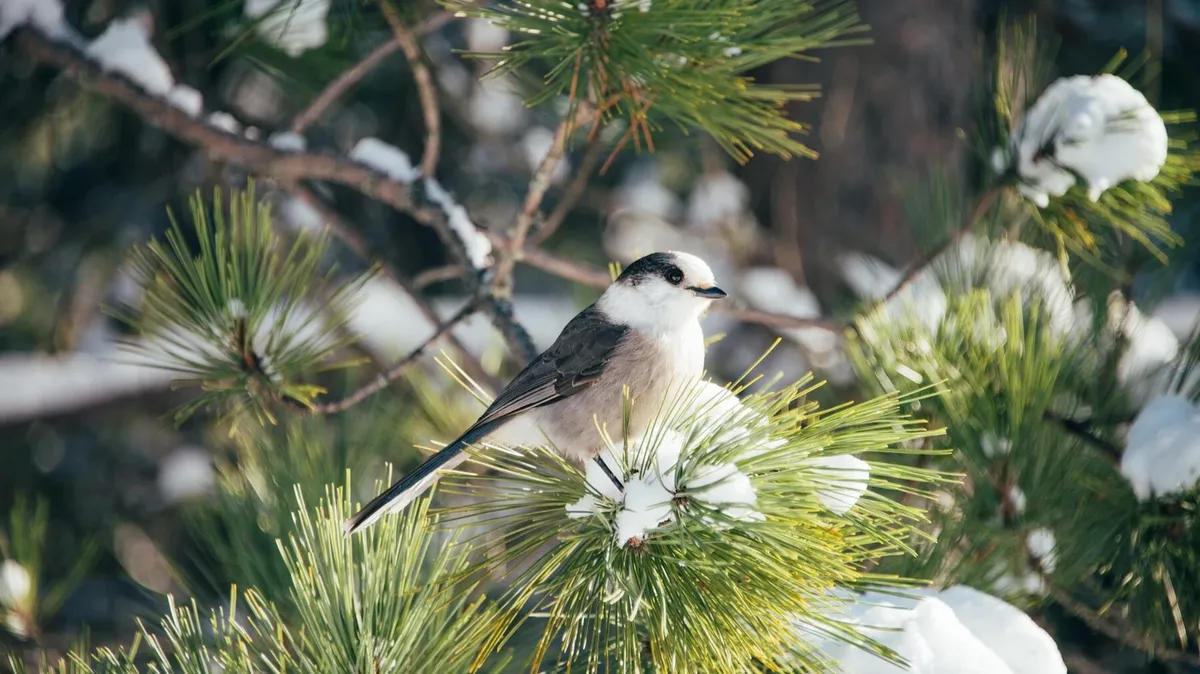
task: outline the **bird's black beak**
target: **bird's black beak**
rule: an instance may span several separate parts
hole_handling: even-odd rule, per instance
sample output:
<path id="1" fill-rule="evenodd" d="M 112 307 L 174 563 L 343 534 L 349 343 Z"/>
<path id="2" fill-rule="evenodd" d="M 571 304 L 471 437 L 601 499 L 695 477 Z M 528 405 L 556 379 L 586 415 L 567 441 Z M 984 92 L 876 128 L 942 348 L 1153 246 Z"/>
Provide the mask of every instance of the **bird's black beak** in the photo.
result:
<path id="1" fill-rule="evenodd" d="M 727 293 L 717 286 L 712 286 L 705 288 L 694 286 L 687 288 L 698 296 L 714 300 L 727 297 Z"/>

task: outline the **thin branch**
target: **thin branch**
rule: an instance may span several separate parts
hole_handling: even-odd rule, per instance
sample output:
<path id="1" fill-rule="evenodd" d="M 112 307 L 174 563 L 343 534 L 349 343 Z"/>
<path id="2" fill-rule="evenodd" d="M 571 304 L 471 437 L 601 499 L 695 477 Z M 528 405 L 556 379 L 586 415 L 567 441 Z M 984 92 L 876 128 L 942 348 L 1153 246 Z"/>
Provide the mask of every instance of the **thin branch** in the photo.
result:
<path id="1" fill-rule="evenodd" d="M 866 314 L 871 314 L 888 303 L 898 295 L 927 268 L 938 258 L 955 244 L 979 222 L 989 211 L 1000 193 L 999 189 L 992 188 L 983 194 L 964 223 L 941 243 L 935 248 L 924 255 L 915 263 L 910 266 L 895 287 L 874 304 Z"/>
<path id="2" fill-rule="evenodd" d="M 1200 656 L 1190 652 L 1165 648 L 1150 637 L 1133 632 L 1132 629 L 1117 624 L 1053 584 L 1044 572 L 1039 572 L 1050 597 L 1058 604 L 1095 631 L 1105 635 L 1117 642 L 1163 661 L 1182 662 L 1195 666 L 1200 664 Z"/>
<path id="3" fill-rule="evenodd" d="M 297 184 L 283 182 L 280 186 L 289 192 L 319 213 L 325 225 L 361 259 L 368 263 L 377 261 L 382 271 L 406 293 L 413 299 L 422 315 L 440 333 L 444 333 L 446 326 L 432 307 L 421 295 L 414 283 L 408 281 L 398 268 L 382 257 L 374 256 L 369 245 L 357 230 L 347 225 L 338 213 L 329 207 L 310 190 Z M 472 357 L 464 344 L 451 333 L 448 337 L 451 344 L 464 360 L 464 366 L 470 375 L 478 381 L 489 381 L 493 379 L 488 376 L 476 359 Z"/>
<path id="4" fill-rule="evenodd" d="M 448 320 L 438 326 L 433 335 L 388 370 L 381 372 L 367 384 L 354 391 L 340 401 L 314 405 L 310 411 L 316 414 L 334 414 L 342 412 L 361 402 L 372 395 L 382 390 L 405 373 L 409 367 L 419 360 L 431 345 L 476 311 L 480 302 L 473 299 Z"/>
<path id="5" fill-rule="evenodd" d="M 379 45 L 359 62 L 344 71 L 326 86 L 324 90 L 294 119 L 291 130 L 296 133 L 302 133 L 322 116 L 330 106 L 343 96 L 348 90 L 357 84 L 390 55 L 401 49 L 401 43 L 394 38 Z M 412 32 L 416 35 L 422 35 L 439 29 L 451 20 L 453 14 L 448 11 L 442 11 L 428 17 L 416 26 Z"/>
<path id="6" fill-rule="evenodd" d="M 575 120 L 578 115 L 568 115 L 558 126 L 554 134 L 551 146 L 536 170 L 529 184 L 522 210 L 517 217 L 506 247 L 498 256 L 494 269 L 493 288 L 500 290 L 503 295 L 511 295 L 511 274 L 520 254 L 524 251 L 527 236 L 546 193 L 549 189 L 554 171 L 562 159 L 566 140 L 575 126 Z"/>
<path id="7" fill-rule="evenodd" d="M 1090 430 L 1088 423 L 1062 417 L 1051 411 L 1047 410 L 1043 414 L 1043 419 L 1049 422 L 1057 424 L 1069 433 L 1092 445 L 1098 449 L 1108 458 L 1119 464 L 1122 457 L 1123 451 L 1117 444 L 1099 437 Z"/>
<path id="8" fill-rule="evenodd" d="M 459 279 L 465 271 L 460 265 L 443 265 L 445 266 L 436 267 L 420 272 L 414 277 L 413 282 L 414 287 L 420 290 L 435 284 L 447 281 Z"/>
<path id="9" fill-rule="evenodd" d="M 296 133 L 302 133 L 322 116 L 328 108 L 368 74 L 386 58 L 400 49 L 400 43 L 393 39 L 381 44 L 355 65 L 344 71 L 326 86 L 324 90 L 294 119 L 291 130 Z"/>
<path id="10" fill-rule="evenodd" d="M 538 247 L 555 232 L 562 224 L 566 217 L 582 195 L 592 174 L 595 170 L 603 153 L 603 143 L 598 134 L 590 139 L 575 176 L 564 192 L 554 211 L 534 230 L 529 238 L 530 247 Z"/>
<path id="11" fill-rule="evenodd" d="M 378 4 L 410 66 L 417 88 L 427 134 L 427 138 L 420 166 L 423 176 L 433 176 L 439 159 L 441 142 L 441 128 L 437 97 L 437 90 L 428 68 L 422 58 L 421 48 L 413 34 L 403 24 L 389 0 L 379 0 Z"/>

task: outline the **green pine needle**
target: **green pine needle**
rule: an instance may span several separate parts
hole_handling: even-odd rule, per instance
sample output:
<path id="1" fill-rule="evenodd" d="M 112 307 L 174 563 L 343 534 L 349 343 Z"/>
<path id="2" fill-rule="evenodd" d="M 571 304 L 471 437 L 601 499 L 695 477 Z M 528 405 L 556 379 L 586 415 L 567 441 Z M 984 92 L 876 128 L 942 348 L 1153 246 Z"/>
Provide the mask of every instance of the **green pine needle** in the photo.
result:
<path id="1" fill-rule="evenodd" d="M 666 124 L 708 132 L 738 162 L 747 161 L 756 150 L 787 157 L 816 157 L 815 152 L 793 137 L 806 129 L 787 116 L 786 103 L 815 97 L 815 89 L 758 84 L 746 73 L 780 59 L 807 57 L 813 50 L 864 42 L 851 37 L 864 32 L 852 3 L 841 0 L 798 2 L 791 0 L 590 0 L 578 5 L 557 0 L 506 0 L 493 4 L 446 0 L 445 4 L 463 16 L 481 17 L 520 35 L 521 40 L 501 52 L 471 54 L 495 61 L 494 73 L 514 73 L 541 66 L 544 79 L 527 103 L 533 107 L 567 95 L 570 119 L 581 100 L 587 99 L 600 108 L 606 122 L 626 119 L 628 126 L 620 145 L 654 150 L 653 136 Z"/>
<path id="2" fill-rule="evenodd" d="M 139 307 L 118 307 L 115 314 L 134 328 L 141 338 L 125 345 L 144 362 L 185 375 L 180 382 L 200 388 L 203 393 L 177 413 L 179 421 L 208 406 L 252 414 L 273 424 L 272 405 L 281 401 L 307 406 L 324 390 L 301 379 L 319 370 L 349 366 L 351 362 L 330 362 L 331 355 L 351 342 L 344 328 L 354 293 L 369 276 L 365 274 L 343 286 L 334 282 L 334 269 L 323 269 L 322 258 L 327 242 L 326 235 L 300 234 L 289 246 L 275 235 L 268 206 L 255 200 L 253 186 L 246 192 L 235 191 L 227 203 L 216 189 L 211 209 L 198 194 L 191 199 L 190 224 L 199 250 L 192 251 L 188 236 L 172 214 L 172 225 L 164 241 L 154 240 L 133 250 L 129 260 L 144 290 Z"/>
<path id="3" fill-rule="evenodd" d="M 540 621 L 544 633 L 530 665 L 537 672 L 547 657 L 578 671 L 740 672 L 763 667 L 780 672 L 821 666 L 822 659 L 799 635 L 798 625 L 817 625 L 824 632 L 890 658 L 879 645 L 867 642 L 851 627 L 826 618 L 832 590 L 875 580 L 901 586 L 905 580 L 867 575 L 867 565 L 883 556 L 908 553 L 925 514 L 888 497 L 886 493 L 924 494 L 948 475 L 882 462 L 871 462 L 870 489 L 844 517 L 826 510 L 817 495 L 847 478 L 805 460 L 818 456 L 902 451 L 897 446 L 935 435 L 900 410 L 913 400 L 894 395 L 822 412 L 805 400 L 812 387 L 802 383 L 745 399 L 747 409 L 736 412 L 698 405 L 695 391 L 667 404 L 642 441 L 623 453 L 620 442 L 612 450 L 627 470 L 645 475 L 671 428 L 685 438 L 674 476 L 675 485 L 688 485 L 717 465 L 733 463 L 750 478 L 761 518 L 735 518 L 706 503 L 703 490 L 678 489 L 671 505 L 672 521 L 623 546 L 614 539 L 613 515 L 621 507 L 593 492 L 581 471 L 549 448 L 518 452 L 495 446 L 476 450 L 474 459 L 490 470 L 481 478 L 464 472 L 446 477 L 447 491 L 468 494 L 475 502 L 441 511 L 448 523 L 463 526 L 487 525 L 489 543 L 496 547 L 486 570 L 519 569 L 503 599 L 508 611 L 496 624 L 492 646 L 503 643 L 523 621 Z M 596 514 L 572 520 L 566 508 L 588 494 L 602 500 Z"/>

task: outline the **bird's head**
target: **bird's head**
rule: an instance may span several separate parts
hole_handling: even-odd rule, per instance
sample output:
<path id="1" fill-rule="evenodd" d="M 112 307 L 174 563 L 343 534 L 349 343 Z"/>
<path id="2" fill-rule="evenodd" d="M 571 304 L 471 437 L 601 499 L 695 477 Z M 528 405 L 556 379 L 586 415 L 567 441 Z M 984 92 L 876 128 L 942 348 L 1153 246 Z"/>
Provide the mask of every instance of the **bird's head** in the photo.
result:
<path id="1" fill-rule="evenodd" d="M 598 303 L 598 308 L 614 321 L 640 329 L 656 332 L 665 332 L 701 317 L 713 301 L 726 297 L 726 293 L 717 286 L 711 269 L 702 259 L 688 253 L 670 251 L 650 254 L 629 264 L 615 281 L 605 292 Z"/>

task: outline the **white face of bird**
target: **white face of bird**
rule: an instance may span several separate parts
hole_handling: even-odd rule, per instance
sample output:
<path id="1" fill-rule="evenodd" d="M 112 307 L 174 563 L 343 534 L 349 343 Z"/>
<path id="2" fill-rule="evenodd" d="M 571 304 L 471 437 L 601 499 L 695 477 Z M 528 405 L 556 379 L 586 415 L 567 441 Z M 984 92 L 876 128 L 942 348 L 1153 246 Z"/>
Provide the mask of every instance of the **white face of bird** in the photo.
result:
<path id="1" fill-rule="evenodd" d="M 726 297 L 726 293 L 717 286 L 712 270 L 703 260 L 691 254 L 671 251 L 648 255 L 631 263 L 605 292 L 598 303 L 598 308 L 614 321 L 650 332 L 664 333 L 699 319 L 715 300 Z"/>

